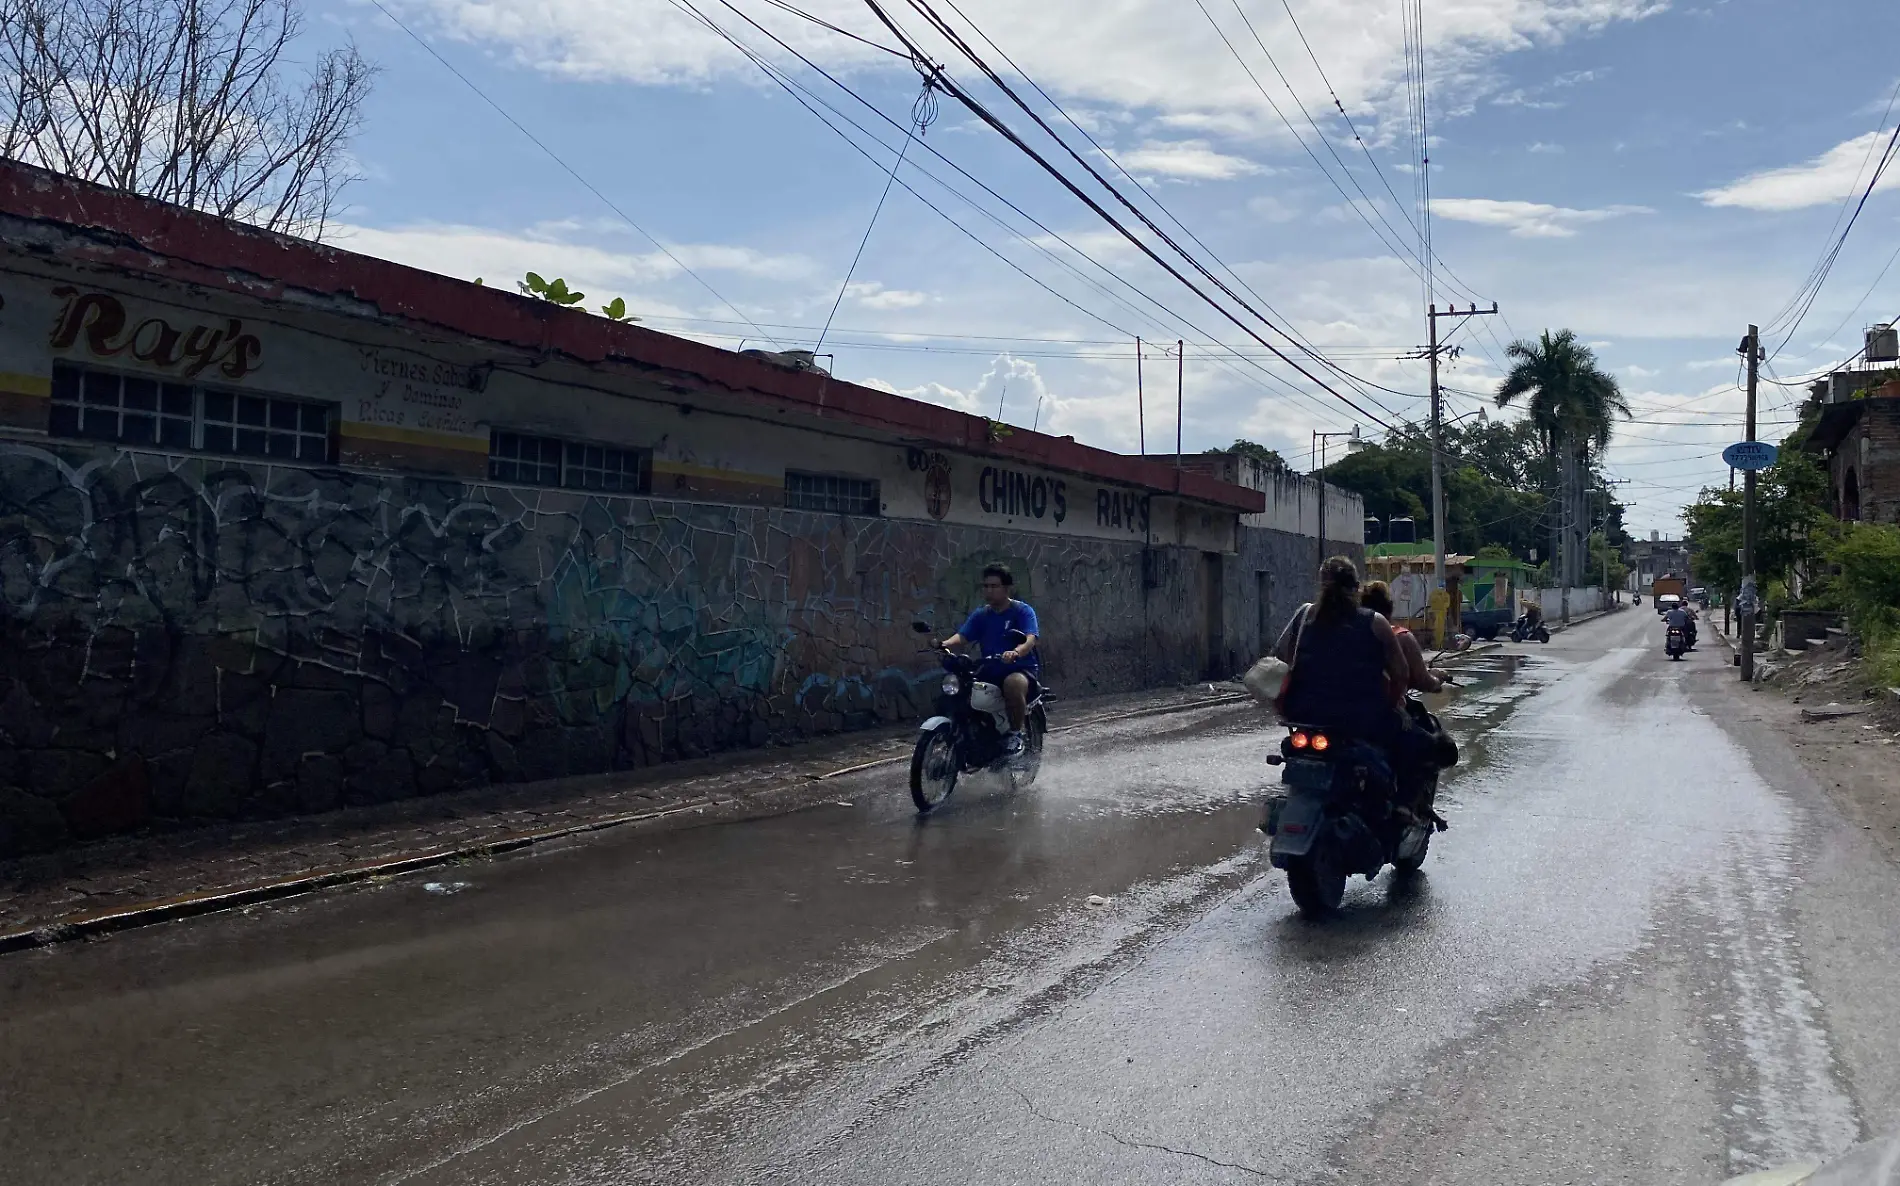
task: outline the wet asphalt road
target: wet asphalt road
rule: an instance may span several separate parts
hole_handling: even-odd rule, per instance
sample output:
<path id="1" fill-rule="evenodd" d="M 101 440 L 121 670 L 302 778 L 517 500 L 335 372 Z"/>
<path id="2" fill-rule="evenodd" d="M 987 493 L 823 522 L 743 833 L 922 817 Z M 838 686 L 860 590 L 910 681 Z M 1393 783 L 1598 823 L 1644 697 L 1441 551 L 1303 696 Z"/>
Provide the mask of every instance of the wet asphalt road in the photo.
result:
<path id="1" fill-rule="evenodd" d="M 1449 709 L 1468 756 L 1440 795 L 1453 822 L 1412 888 L 1355 881 L 1343 916 L 1319 926 L 1298 920 L 1254 833 L 1272 733 L 1244 706 L 1120 722 L 1055 735 L 1041 781 L 1024 793 L 973 780 L 933 819 L 915 822 L 895 767 L 839 780 L 840 804 L 755 823 L 584 842 L 0 960 L 0 1183 L 738 1183 L 1710 1182 L 1900 1126 L 1900 879 L 1771 738 L 1751 737 L 1727 720 L 1740 700 L 1718 643 L 1670 665 L 1646 608 L 1582 626 L 1512 665 L 1481 657 L 1492 676 Z"/>

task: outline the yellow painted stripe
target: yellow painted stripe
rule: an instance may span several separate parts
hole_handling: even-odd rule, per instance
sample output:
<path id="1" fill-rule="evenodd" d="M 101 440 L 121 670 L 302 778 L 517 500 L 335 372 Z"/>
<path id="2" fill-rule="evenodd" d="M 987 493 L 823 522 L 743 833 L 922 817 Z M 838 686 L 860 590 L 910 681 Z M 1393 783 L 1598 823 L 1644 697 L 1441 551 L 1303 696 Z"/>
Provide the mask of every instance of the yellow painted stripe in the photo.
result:
<path id="1" fill-rule="evenodd" d="M 487 437 L 474 437 L 394 426 L 345 421 L 338 426 L 340 437 L 376 440 L 434 448 L 451 449 L 485 454 L 490 450 Z"/>
<path id="2" fill-rule="evenodd" d="M 45 376 L 0 372 L 0 393 L 49 398 L 51 391 L 51 377 Z"/>
<path id="3" fill-rule="evenodd" d="M 681 475 L 711 480 L 764 486 L 776 488 L 784 485 L 781 477 L 713 467 L 698 466 L 658 460 L 651 463 L 654 474 Z"/>

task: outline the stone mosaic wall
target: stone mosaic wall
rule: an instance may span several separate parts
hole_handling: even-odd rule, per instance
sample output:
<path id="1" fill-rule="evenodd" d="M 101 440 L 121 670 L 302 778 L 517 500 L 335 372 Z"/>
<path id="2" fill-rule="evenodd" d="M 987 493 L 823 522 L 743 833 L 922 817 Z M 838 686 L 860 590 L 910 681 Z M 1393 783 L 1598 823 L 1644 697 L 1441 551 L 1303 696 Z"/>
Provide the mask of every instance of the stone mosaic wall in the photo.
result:
<path id="1" fill-rule="evenodd" d="M 0 441 L 0 857 L 171 820 L 250 818 L 388 800 L 476 784 L 605 771 L 919 716 L 938 678 L 908 627 L 919 616 L 947 632 L 975 600 L 978 569 L 993 558 L 1010 562 L 1045 624 L 1047 678 L 1075 695 L 1195 679 L 1203 661 L 1198 554 L 1123 543 L 920 523 L 541 490 Z"/>

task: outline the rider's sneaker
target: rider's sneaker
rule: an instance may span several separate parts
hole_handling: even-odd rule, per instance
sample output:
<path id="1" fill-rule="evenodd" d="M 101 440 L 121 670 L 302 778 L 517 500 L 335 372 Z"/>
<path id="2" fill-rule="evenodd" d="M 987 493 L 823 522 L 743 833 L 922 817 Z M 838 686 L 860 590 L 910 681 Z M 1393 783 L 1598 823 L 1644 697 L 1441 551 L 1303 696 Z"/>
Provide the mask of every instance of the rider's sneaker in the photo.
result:
<path id="1" fill-rule="evenodd" d="M 1019 757 L 1024 753 L 1025 741 L 1023 733 L 1019 731 L 1010 731 L 1004 739 L 1004 753 L 1011 758 Z"/>

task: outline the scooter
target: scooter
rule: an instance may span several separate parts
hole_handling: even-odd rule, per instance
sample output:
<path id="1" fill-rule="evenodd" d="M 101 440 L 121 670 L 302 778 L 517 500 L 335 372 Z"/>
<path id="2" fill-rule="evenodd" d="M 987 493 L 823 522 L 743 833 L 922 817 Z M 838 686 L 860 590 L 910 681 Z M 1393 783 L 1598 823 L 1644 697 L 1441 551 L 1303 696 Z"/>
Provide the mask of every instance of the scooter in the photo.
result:
<path id="1" fill-rule="evenodd" d="M 1446 830 L 1447 823 L 1433 810 L 1440 768 L 1433 766 L 1417 802 L 1406 806 L 1396 802 L 1396 780 L 1388 757 L 1380 748 L 1309 725 L 1293 724 L 1268 764 L 1282 767 L 1283 793 L 1269 799 L 1267 820 L 1260 827 L 1270 838 L 1270 864 L 1286 872 L 1290 893 L 1303 916 L 1322 919 L 1339 908 L 1347 880 L 1356 872 L 1372 879 L 1389 863 L 1400 878 L 1415 873 L 1425 862 L 1433 832 Z"/>
<path id="2" fill-rule="evenodd" d="M 1032 680 L 1026 709 L 1023 752 L 1013 757 L 1004 750 L 1010 722 L 1001 685 L 977 678 L 980 661 L 934 647 L 925 650 L 939 656 L 945 673 L 933 715 L 921 723 L 910 766 L 910 792 L 919 814 L 928 814 L 951 796 L 960 775 L 988 770 L 1004 774 L 1016 788 L 1032 785 L 1039 771 L 1048 723 L 1045 705 L 1055 698 L 1038 680 Z M 1011 646 L 1019 645 L 1028 636 L 1013 630 L 1004 637 Z M 922 635 L 930 632 L 930 624 L 918 621 L 911 628 Z"/>
<path id="3" fill-rule="evenodd" d="M 1666 644 L 1666 653 L 1671 661 L 1680 661 L 1689 647 L 1686 633 L 1679 627 L 1672 626 L 1667 629 Z"/>
<path id="4" fill-rule="evenodd" d="M 1520 643 L 1530 639 L 1547 644 L 1550 640 L 1549 630 L 1541 618 L 1533 624 L 1527 615 L 1521 615 L 1513 625 L 1511 633 L 1511 641 Z"/>

